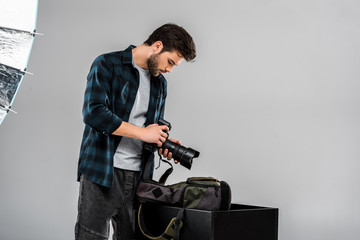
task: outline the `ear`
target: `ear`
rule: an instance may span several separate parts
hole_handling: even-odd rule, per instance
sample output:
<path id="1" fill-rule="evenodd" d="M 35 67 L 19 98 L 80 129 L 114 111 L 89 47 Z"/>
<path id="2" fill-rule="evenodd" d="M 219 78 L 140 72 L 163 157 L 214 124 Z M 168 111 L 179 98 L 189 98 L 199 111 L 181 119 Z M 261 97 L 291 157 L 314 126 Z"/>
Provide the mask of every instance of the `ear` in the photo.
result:
<path id="1" fill-rule="evenodd" d="M 161 52 L 163 48 L 163 43 L 161 41 L 157 41 L 152 44 L 153 53 L 154 53 L 156 54 Z"/>

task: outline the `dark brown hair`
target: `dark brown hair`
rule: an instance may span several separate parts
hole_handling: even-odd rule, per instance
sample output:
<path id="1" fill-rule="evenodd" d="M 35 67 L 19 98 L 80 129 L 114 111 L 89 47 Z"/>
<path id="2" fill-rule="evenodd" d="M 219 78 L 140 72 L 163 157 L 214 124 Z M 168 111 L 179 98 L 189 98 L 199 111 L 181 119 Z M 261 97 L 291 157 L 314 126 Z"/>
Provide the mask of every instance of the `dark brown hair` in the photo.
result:
<path id="1" fill-rule="evenodd" d="M 194 42 L 192 38 L 188 32 L 183 28 L 175 24 L 169 23 L 156 29 L 143 44 L 150 46 L 155 42 L 160 40 L 163 44 L 162 52 L 167 51 L 172 51 L 176 50 L 183 56 L 186 61 L 192 61 L 196 56 L 196 47 Z"/>

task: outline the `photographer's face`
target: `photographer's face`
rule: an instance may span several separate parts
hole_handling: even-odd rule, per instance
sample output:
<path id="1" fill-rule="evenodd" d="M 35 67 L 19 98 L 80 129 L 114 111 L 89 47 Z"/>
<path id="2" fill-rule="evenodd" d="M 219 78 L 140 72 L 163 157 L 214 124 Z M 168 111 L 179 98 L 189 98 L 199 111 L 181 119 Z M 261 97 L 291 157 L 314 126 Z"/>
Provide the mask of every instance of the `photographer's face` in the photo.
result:
<path id="1" fill-rule="evenodd" d="M 158 76 L 160 73 L 163 74 L 167 72 L 171 72 L 174 66 L 178 66 L 184 58 L 176 51 L 170 51 L 172 52 L 164 51 L 166 52 L 154 53 L 150 56 L 150 57 L 147 62 L 149 71 L 153 76 Z"/>

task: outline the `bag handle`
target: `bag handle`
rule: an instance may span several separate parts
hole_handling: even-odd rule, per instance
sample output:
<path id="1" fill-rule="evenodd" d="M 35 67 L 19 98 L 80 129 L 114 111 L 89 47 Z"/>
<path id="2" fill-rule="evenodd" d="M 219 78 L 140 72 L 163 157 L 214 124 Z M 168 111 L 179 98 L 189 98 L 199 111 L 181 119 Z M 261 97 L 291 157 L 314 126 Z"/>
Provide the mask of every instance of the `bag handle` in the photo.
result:
<path id="1" fill-rule="evenodd" d="M 169 223 L 165 230 L 161 235 L 157 236 L 152 235 L 147 229 L 144 223 L 144 219 L 142 210 L 143 206 L 143 204 L 141 204 L 138 211 L 138 225 L 143 235 L 150 239 L 155 240 L 168 240 L 170 239 L 179 240 L 180 229 L 181 229 L 183 225 L 183 221 L 182 220 L 184 212 L 184 208 L 181 209 L 176 217 L 172 218 Z"/>

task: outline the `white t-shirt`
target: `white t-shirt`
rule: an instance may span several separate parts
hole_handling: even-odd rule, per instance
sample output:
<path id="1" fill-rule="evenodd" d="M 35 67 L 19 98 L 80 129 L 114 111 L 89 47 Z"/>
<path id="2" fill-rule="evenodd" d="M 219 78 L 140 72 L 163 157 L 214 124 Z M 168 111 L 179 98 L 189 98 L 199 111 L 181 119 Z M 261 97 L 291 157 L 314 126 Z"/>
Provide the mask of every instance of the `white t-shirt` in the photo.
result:
<path id="1" fill-rule="evenodd" d="M 144 142 L 138 139 L 126 137 L 122 137 L 114 156 L 114 167 L 127 170 L 137 171 L 141 171 L 142 151 Z M 139 86 L 133 107 L 130 114 L 129 120 L 128 122 L 132 124 L 143 128 L 146 120 L 146 115 L 148 110 L 150 94 L 150 75 L 149 71 L 141 68 L 133 63 L 133 64 L 139 73 Z"/>

